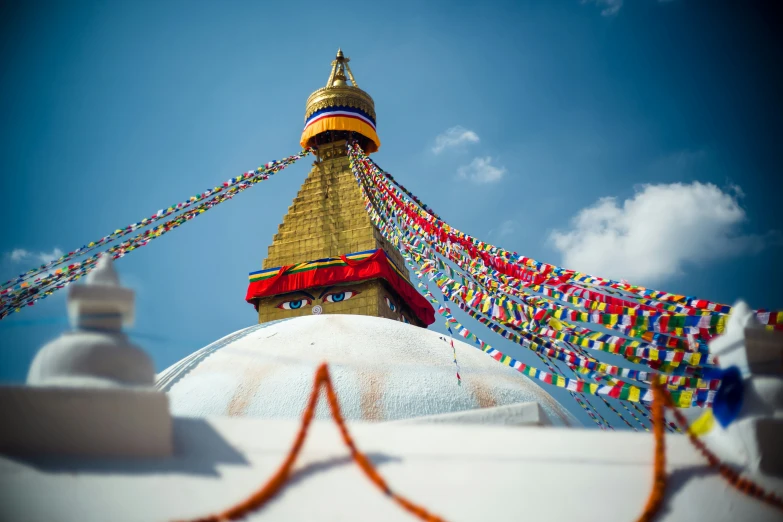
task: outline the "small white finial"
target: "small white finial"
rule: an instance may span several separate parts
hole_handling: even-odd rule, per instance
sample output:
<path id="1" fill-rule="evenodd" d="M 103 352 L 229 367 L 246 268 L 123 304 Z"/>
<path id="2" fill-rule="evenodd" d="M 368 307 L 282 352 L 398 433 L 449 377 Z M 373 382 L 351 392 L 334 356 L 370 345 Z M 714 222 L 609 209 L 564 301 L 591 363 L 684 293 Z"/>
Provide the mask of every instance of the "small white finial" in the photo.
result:
<path id="1" fill-rule="evenodd" d="M 113 262 L 110 255 L 103 255 L 98 261 L 94 269 L 88 275 L 86 279 L 86 284 L 109 286 L 120 286 L 119 276 L 113 266 Z"/>
<path id="2" fill-rule="evenodd" d="M 109 256 L 105 255 L 98 260 L 95 267 L 86 278 L 86 285 L 74 285 L 69 289 L 68 304 L 68 311 L 71 324 L 74 328 L 91 329 L 119 332 L 123 325 L 127 326 L 132 324 L 134 319 L 134 291 L 120 286 L 117 273 Z"/>

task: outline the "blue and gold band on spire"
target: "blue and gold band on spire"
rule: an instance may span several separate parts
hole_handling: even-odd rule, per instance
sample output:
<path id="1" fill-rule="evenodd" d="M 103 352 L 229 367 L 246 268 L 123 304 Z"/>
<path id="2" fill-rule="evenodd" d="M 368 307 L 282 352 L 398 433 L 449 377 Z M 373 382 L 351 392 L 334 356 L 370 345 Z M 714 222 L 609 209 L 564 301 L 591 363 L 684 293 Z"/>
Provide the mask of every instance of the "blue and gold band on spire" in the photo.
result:
<path id="1" fill-rule="evenodd" d="M 366 152 L 376 152 L 380 146 L 380 141 L 377 135 L 375 119 L 365 111 L 354 107 L 339 106 L 320 109 L 307 118 L 300 142 L 305 146 L 311 138 L 323 132 L 330 131 L 350 131 L 358 133 L 366 137 L 372 142 Z M 373 144 L 375 150 L 371 150 Z"/>

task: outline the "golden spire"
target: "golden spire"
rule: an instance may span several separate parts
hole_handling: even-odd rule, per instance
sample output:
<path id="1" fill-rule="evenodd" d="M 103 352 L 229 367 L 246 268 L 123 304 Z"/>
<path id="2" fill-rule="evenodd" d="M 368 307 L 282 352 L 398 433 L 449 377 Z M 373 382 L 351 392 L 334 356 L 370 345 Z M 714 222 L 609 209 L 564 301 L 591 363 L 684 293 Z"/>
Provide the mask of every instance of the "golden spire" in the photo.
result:
<path id="1" fill-rule="evenodd" d="M 263 263 L 264 269 L 275 269 L 280 276 L 279 267 L 371 250 L 384 249 L 387 258 L 401 271 L 364 280 L 342 280 L 336 275 L 332 283 L 351 296 L 339 302 L 327 301 L 323 281 L 308 288 L 298 287 L 296 291 L 314 292 L 308 300 L 285 294 L 292 291 L 281 286 L 276 293 L 266 290 L 250 299 L 256 306 L 260 323 L 302 315 L 325 313 L 355 314 L 389 318 L 426 326 L 431 311 L 425 299 L 421 305 L 415 304 L 421 298 L 404 298 L 398 291 L 411 285 L 402 256 L 376 229 L 364 208 L 365 200 L 352 172 L 346 149 L 346 142 L 356 140 L 367 154 L 378 151 L 380 141 L 377 135 L 374 102 L 370 95 L 357 87 L 348 63 L 348 59 L 339 48 L 333 61 L 327 85 L 312 93 L 307 101 L 304 127 L 300 141 L 301 147 L 315 147 L 318 158 L 279 227 Z M 424 313 L 425 319 L 419 318 L 418 313 Z"/>

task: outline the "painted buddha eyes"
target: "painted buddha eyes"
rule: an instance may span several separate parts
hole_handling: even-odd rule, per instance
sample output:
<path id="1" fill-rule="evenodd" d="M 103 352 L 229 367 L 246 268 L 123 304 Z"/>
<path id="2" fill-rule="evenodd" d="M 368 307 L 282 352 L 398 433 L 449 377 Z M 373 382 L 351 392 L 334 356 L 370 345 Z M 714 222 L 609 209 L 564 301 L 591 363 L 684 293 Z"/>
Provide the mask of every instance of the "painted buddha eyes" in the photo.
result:
<path id="1" fill-rule="evenodd" d="M 361 292 L 350 290 L 345 290 L 343 291 L 335 291 L 320 295 L 322 303 L 339 303 L 351 299 Z M 308 296 L 284 301 L 277 305 L 277 308 L 285 310 L 297 310 L 312 304 L 316 299 L 308 294 Z"/>
<path id="2" fill-rule="evenodd" d="M 392 312 L 397 313 L 400 311 L 399 306 L 393 301 L 389 297 L 385 296 L 385 300 L 387 305 Z M 396 319 L 407 324 L 411 324 L 410 320 L 409 320 L 404 313 L 400 313 L 400 315 Z"/>
<path id="3" fill-rule="evenodd" d="M 281 309 L 288 310 L 296 310 L 301 308 L 304 306 L 310 305 L 313 302 L 307 298 L 303 298 L 301 299 L 291 300 L 280 303 L 277 307 Z"/>
<path id="4" fill-rule="evenodd" d="M 353 297 L 359 293 L 355 291 L 341 291 L 339 292 L 332 292 L 324 296 L 322 300 L 324 302 L 331 302 L 335 303 L 345 301 Z"/>

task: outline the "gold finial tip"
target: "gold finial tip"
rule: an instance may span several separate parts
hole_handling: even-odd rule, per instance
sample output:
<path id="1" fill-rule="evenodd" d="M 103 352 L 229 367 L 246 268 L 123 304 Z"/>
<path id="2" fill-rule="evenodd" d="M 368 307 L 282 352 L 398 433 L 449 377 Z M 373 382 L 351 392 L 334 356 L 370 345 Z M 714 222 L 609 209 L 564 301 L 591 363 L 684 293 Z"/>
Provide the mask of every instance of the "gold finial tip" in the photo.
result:
<path id="1" fill-rule="evenodd" d="M 337 54 L 336 57 L 339 58 L 343 58 L 344 56 L 342 51 L 341 48 L 338 48 Z"/>

